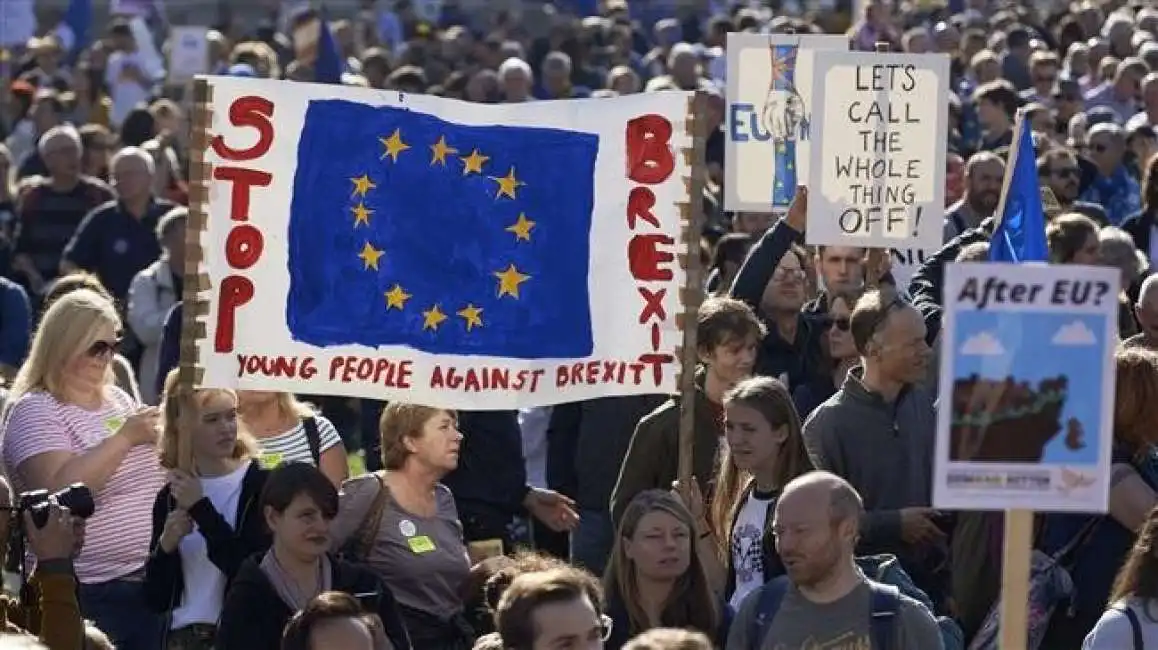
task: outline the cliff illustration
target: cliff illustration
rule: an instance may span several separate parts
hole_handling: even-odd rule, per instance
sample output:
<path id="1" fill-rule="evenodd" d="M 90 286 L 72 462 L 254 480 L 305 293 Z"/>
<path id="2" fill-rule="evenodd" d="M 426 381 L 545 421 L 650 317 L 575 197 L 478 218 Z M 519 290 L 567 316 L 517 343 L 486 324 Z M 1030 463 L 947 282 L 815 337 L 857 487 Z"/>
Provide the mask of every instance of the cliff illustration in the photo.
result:
<path id="1" fill-rule="evenodd" d="M 1068 379 L 1063 375 L 1042 380 L 1035 386 L 1010 376 L 1002 380 L 985 379 L 973 375 L 955 381 L 952 393 L 951 440 L 950 459 L 956 461 L 1018 463 L 1033 463 L 1042 461 L 1046 445 L 1058 435 L 1064 435 L 1067 448 L 1075 450 L 1085 447 L 1084 433 L 1081 423 L 1073 417 L 1063 424 L 1061 420 L 1068 394 Z"/>

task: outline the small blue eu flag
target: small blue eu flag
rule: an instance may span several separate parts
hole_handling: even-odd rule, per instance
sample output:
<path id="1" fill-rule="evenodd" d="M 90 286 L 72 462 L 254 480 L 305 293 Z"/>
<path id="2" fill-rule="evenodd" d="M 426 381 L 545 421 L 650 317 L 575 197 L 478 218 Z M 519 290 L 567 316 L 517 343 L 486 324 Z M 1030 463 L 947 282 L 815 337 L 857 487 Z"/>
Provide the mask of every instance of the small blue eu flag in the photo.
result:
<path id="1" fill-rule="evenodd" d="M 576 358 L 591 355 L 593 348 L 588 279 L 595 162 L 600 144 L 596 135 L 550 128 L 460 125 L 416 111 L 327 99 L 309 104 L 299 144 L 288 234 L 290 283 L 286 319 L 294 339 L 322 347 L 356 343 L 371 347 L 403 345 L 434 354 L 488 356 L 519 359 Z"/>
<path id="2" fill-rule="evenodd" d="M 1023 114 L 1019 112 L 1006 173 L 1006 181 L 998 211 L 1000 221 L 995 229 L 990 242 L 989 259 L 995 262 L 1007 262 L 1048 261 L 1048 250 L 1045 233 L 1045 213 L 1042 201 L 1031 129 Z"/>

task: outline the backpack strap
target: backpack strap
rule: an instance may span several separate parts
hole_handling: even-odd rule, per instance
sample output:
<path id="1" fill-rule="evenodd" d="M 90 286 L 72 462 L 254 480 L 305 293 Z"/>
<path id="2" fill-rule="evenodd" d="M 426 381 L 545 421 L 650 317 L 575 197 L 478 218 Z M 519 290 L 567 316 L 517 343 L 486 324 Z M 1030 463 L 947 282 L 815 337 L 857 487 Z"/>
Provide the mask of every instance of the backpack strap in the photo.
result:
<path id="1" fill-rule="evenodd" d="M 900 591 L 896 587 L 869 580 L 868 584 L 871 592 L 870 631 L 872 646 L 875 650 L 892 650 L 895 622 L 900 606 Z"/>
<path id="2" fill-rule="evenodd" d="M 321 454 L 320 443 L 320 433 L 316 418 L 312 416 L 303 419 L 303 425 L 310 451 L 311 457 L 313 458 L 315 466 L 320 467 L 320 458 Z"/>
<path id="3" fill-rule="evenodd" d="M 747 598 L 758 598 L 756 609 L 750 623 L 747 650 L 759 650 L 770 631 L 774 620 L 788 588 L 788 581 L 786 576 L 780 576 L 760 587 L 756 595 Z"/>
<path id="4" fill-rule="evenodd" d="M 1144 638 L 1141 624 L 1136 614 L 1132 608 L 1126 605 L 1119 604 L 1110 609 L 1118 611 L 1125 615 L 1130 625 L 1132 633 L 1134 650 L 1144 650 Z"/>

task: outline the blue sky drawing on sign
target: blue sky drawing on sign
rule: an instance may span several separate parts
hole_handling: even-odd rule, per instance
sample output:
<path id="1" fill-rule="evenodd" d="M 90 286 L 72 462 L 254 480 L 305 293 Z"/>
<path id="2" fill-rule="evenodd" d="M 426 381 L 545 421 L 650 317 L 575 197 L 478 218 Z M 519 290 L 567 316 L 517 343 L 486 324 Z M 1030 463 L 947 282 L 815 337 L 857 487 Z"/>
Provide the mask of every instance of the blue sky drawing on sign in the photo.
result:
<path id="1" fill-rule="evenodd" d="M 963 380 L 975 374 L 985 379 L 1002 380 L 1009 376 L 1035 385 L 1042 380 L 1063 375 L 1068 378 L 1068 397 L 1061 419 L 1062 425 L 1071 418 L 1077 418 L 1084 430 L 1084 448 L 1074 450 L 1066 447 L 1064 429 L 1046 445 L 1043 462 L 1066 464 L 1093 464 L 1097 462 L 1105 351 L 1106 342 L 1102 340 L 1105 324 L 1103 316 L 1050 313 L 967 311 L 957 313 L 954 343 L 954 378 Z"/>

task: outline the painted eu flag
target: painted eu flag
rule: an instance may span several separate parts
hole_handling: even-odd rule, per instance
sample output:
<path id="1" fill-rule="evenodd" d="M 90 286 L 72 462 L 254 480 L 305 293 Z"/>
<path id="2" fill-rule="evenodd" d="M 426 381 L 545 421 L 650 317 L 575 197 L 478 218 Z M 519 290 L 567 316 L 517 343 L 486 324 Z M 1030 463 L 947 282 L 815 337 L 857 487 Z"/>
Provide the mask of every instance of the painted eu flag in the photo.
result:
<path id="1" fill-rule="evenodd" d="M 588 285 L 589 245 L 598 136 L 549 128 L 461 125 L 409 110 L 328 100 L 310 102 L 301 133 L 288 233 L 290 285 L 287 301 L 287 324 L 294 339 L 322 347 L 346 344 L 371 346 L 404 345 L 430 353 L 527 359 L 583 357 L 592 354 L 593 342 Z"/>

